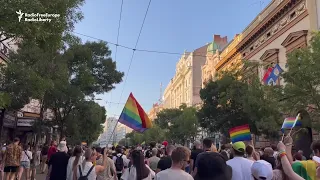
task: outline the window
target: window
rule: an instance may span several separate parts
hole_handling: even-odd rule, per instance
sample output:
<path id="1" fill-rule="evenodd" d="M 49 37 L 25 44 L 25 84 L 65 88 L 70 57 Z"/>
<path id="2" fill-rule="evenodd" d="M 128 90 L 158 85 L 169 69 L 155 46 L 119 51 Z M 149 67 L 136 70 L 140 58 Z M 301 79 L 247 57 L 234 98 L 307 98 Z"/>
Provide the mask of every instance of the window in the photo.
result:
<path id="1" fill-rule="evenodd" d="M 301 30 L 303 31 L 298 31 L 290 33 L 284 41 L 283 41 L 281 45 L 286 48 L 286 52 L 287 54 L 290 53 L 296 49 L 300 48 L 304 48 L 307 47 L 307 40 L 308 30 Z"/>
<path id="2" fill-rule="evenodd" d="M 292 12 L 290 15 L 290 19 L 292 19 L 296 17 L 296 12 Z"/>
<path id="3" fill-rule="evenodd" d="M 254 47 L 252 47 L 254 46 L 250 47 L 250 51 L 253 51 Z"/>
<path id="4" fill-rule="evenodd" d="M 268 39 L 271 35 L 271 32 L 268 32 L 266 36 L 267 36 Z"/>

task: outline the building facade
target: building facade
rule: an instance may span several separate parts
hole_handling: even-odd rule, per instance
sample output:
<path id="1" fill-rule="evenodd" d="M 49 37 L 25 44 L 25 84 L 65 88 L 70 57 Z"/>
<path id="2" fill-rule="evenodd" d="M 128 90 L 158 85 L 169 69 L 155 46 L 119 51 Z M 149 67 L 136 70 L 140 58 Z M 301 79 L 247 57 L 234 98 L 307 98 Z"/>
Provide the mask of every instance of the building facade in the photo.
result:
<path id="1" fill-rule="evenodd" d="M 157 118 L 157 114 L 163 109 L 163 105 L 158 103 L 157 103 L 153 104 L 153 105 L 151 109 L 148 113 L 148 116 L 151 121 L 152 121 Z"/>
<path id="2" fill-rule="evenodd" d="M 320 1 L 316 0 L 273 0 L 247 27 L 240 35 L 236 36 L 233 40 L 220 54 L 221 58 L 215 67 L 215 71 L 218 72 L 224 71 L 234 66 L 242 67 L 242 61 L 247 60 L 264 65 L 261 67 L 252 69 L 246 73 L 258 75 L 261 80 L 268 67 L 278 64 L 282 69 L 286 70 L 287 54 L 293 51 L 293 50 L 303 48 L 308 46 L 312 31 L 320 29 Z M 262 137 L 256 137 L 256 147 L 270 145 L 269 141 Z M 284 84 L 283 80 L 279 79 L 276 83 L 277 85 Z"/>
<path id="3" fill-rule="evenodd" d="M 206 60 L 205 64 L 201 67 L 202 73 L 202 87 L 204 87 L 206 82 L 207 82 L 210 80 L 214 80 L 215 76 L 216 76 L 216 72 L 215 68 L 216 64 L 220 61 L 221 56 L 220 56 L 222 49 L 228 45 L 227 38 L 228 37 L 225 37 L 221 38 L 220 35 L 214 35 L 213 42 L 208 45 L 207 49 Z"/>
<path id="4" fill-rule="evenodd" d="M 206 58 L 207 49 L 208 45 L 206 45 L 200 48 L 199 48 L 192 52 L 185 52 L 179 60 L 176 66 L 176 72 L 173 78 L 171 79 L 164 92 L 163 108 L 167 109 L 168 108 L 177 108 L 183 103 L 189 106 L 193 106 L 201 103 L 200 95 L 199 93 L 202 86 L 202 82 L 201 78 L 202 74 L 201 67 L 205 64 Z"/>
<path id="5" fill-rule="evenodd" d="M 127 131 L 126 133 L 126 129 L 124 125 L 118 125 L 116 130 L 115 135 L 116 136 L 115 139 L 115 143 L 119 143 L 119 141 L 125 138 Z"/>
<path id="6" fill-rule="evenodd" d="M 116 136 L 114 130 L 115 132 L 115 126 L 116 128 L 118 119 L 114 117 L 109 117 L 108 119 L 107 117 L 106 124 L 106 128 L 103 134 L 100 136 L 99 143 L 105 145 L 105 146 L 109 144 L 114 144 L 116 140 Z"/>

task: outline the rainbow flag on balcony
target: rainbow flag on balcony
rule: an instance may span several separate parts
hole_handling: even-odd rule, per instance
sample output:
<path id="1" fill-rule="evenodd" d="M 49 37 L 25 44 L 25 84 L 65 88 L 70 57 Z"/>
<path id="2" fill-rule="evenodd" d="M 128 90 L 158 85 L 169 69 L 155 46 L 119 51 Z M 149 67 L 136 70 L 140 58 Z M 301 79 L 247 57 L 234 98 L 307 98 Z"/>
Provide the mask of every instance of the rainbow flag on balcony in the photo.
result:
<path id="1" fill-rule="evenodd" d="M 119 118 L 119 122 L 131 128 L 136 131 L 141 133 L 148 129 L 152 127 L 152 123 L 151 121 L 141 106 L 137 101 L 131 92 L 126 103 Z"/>

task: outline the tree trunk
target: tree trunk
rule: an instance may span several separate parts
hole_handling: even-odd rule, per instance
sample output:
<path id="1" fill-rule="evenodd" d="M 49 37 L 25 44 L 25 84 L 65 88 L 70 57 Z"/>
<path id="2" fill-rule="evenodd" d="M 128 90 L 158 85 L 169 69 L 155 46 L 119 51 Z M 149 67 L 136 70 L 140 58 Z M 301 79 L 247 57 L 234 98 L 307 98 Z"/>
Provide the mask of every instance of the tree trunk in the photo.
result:
<path id="1" fill-rule="evenodd" d="M 40 106 L 40 116 L 38 120 L 39 120 L 40 127 L 39 130 L 36 131 L 36 140 L 35 145 L 38 145 L 39 139 L 38 135 L 42 133 L 43 120 L 44 108 L 44 101 L 43 99 L 39 102 L 41 103 Z"/>

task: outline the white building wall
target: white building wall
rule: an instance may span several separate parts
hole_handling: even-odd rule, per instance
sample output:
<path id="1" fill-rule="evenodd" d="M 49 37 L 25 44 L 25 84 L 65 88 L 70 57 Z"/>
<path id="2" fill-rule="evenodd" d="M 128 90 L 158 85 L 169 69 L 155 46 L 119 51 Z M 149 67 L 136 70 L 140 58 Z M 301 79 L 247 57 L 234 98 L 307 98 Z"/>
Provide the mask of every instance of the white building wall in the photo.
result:
<path id="1" fill-rule="evenodd" d="M 282 43 L 287 37 L 290 33 L 303 30 L 308 30 L 310 26 L 310 22 L 307 15 L 307 17 L 306 17 L 296 24 L 291 28 L 280 36 L 265 47 L 257 53 L 252 57 L 249 59 L 255 61 L 260 60 L 260 57 L 264 54 L 266 50 L 273 49 L 279 49 L 279 65 L 280 65 L 282 69 L 286 70 L 285 66 L 287 62 L 286 52 L 286 48 L 281 45 Z M 263 75 L 264 72 L 260 70 L 259 73 L 260 79 L 262 78 L 264 74 Z"/>

